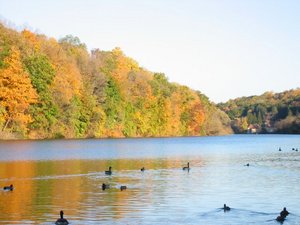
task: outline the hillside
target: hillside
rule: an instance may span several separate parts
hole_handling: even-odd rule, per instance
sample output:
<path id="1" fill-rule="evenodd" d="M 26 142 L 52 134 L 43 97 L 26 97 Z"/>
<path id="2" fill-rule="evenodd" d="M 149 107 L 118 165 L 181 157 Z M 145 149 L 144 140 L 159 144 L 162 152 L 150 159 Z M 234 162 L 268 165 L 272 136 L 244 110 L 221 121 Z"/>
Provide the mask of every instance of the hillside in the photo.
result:
<path id="1" fill-rule="evenodd" d="M 88 53 L 86 46 L 76 37 L 69 35 L 59 40 L 25 30 L 18 32 L 0 24 L 0 139 L 17 138 L 43 139 L 48 138 L 91 138 L 114 137 L 150 137 L 173 136 L 192 136 L 226 134 L 231 132 L 230 121 L 227 115 L 210 102 L 206 96 L 185 86 L 169 82 L 166 76 L 162 73 L 153 73 L 143 68 L 134 60 L 128 57 L 118 47 L 109 52 L 95 49 Z"/>
<path id="2" fill-rule="evenodd" d="M 300 88 L 296 89 L 278 93 L 267 92 L 259 96 L 244 97 L 231 100 L 225 103 L 218 104 L 219 108 L 227 113 L 232 121 L 232 127 L 236 133 L 275 133 L 300 134 Z"/>

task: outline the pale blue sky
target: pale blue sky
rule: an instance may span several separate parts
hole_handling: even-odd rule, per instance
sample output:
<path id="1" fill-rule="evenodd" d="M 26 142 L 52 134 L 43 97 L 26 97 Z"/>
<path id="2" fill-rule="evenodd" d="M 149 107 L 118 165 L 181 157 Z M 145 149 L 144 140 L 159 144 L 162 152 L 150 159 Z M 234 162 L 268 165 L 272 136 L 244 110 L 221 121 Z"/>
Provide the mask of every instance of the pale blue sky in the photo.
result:
<path id="1" fill-rule="evenodd" d="M 18 1 L 14 0 L 0 0 L 0 15 L 2 19 L 11 22 L 20 29 L 26 27 L 30 29 L 56 38 L 60 38 L 68 34 L 78 36 L 90 49 L 97 48 L 104 50 L 110 50 L 117 46 L 122 48 L 125 54 L 137 60 L 143 68 L 156 72 L 164 72 L 171 81 L 186 85 L 205 94 L 214 102 L 226 101 L 231 98 L 260 94 L 266 91 L 280 91 L 300 87 L 300 1 L 282 0 L 148 0 L 37 0 Z"/>

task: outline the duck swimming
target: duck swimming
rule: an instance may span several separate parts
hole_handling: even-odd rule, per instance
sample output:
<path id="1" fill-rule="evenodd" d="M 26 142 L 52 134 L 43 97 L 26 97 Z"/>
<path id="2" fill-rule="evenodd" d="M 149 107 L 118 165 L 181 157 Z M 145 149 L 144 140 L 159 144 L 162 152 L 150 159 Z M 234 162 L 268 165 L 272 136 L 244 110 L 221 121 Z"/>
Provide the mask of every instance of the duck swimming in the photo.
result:
<path id="1" fill-rule="evenodd" d="M 223 208 L 224 212 L 225 212 L 230 210 L 230 207 L 228 205 L 227 207 L 225 203 Z"/>
<path id="2" fill-rule="evenodd" d="M 190 170 L 189 162 L 188 162 L 186 167 L 183 167 L 183 170 Z"/>
<path id="3" fill-rule="evenodd" d="M 285 217 L 279 216 L 275 219 L 277 220 L 275 221 L 282 222 L 285 220 Z"/>
<path id="4" fill-rule="evenodd" d="M 108 184 L 103 183 L 102 185 L 102 189 L 103 191 L 110 188 L 110 185 Z"/>
<path id="5" fill-rule="evenodd" d="M 60 218 L 56 220 L 58 221 L 55 222 L 56 225 L 66 225 L 70 223 L 65 219 L 63 217 L 64 213 L 61 209 L 60 214 Z"/>
<path id="6" fill-rule="evenodd" d="M 108 175 L 112 175 L 112 167 L 110 166 L 108 171 L 105 171 L 105 174 Z"/>
<path id="7" fill-rule="evenodd" d="M 286 208 L 285 206 L 281 212 L 280 211 L 280 216 L 285 217 L 290 213 L 286 210 Z"/>
<path id="8" fill-rule="evenodd" d="M 12 184 L 9 186 L 5 186 L 4 185 L 3 190 L 12 191 L 13 191 L 14 188 Z"/>
<path id="9" fill-rule="evenodd" d="M 143 173 L 145 171 L 145 167 L 142 167 L 141 170 Z"/>
<path id="10" fill-rule="evenodd" d="M 286 209 L 286 207 L 284 207 L 282 211 L 281 210 L 280 214 L 276 219 L 276 221 L 280 222 L 284 222 L 284 221 L 286 217 L 289 213 Z"/>
<path id="11" fill-rule="evenodd" d="M 127 186 L 120 186 L 120 190 L 122 191 L 127 189 Z"/>

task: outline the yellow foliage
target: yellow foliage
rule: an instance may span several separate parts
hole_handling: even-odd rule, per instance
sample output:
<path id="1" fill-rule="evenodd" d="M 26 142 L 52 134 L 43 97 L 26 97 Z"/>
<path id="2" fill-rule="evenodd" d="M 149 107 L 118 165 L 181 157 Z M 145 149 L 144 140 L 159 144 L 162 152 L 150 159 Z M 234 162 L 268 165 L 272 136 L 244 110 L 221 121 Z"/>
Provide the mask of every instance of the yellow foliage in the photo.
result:
<path id="1" fill-rule="evenodd" d="M 18 49 L 13 47 L 11 50 L 11 54 L 4 60 L 6 67 L 0 70 L 0 94 L 1 106 L 6 110 L 5 117 L 6 122 L 3 131 L 11 121 L 16 122 L 22 129 L 26 129 L 26 125 L 31 121 L 31 117 L 28 113 L 27 110 L 30 104 L 37 102 L 37 94 L 31 83 L 28 73 L 24 70 L 22 64 L 20 60 L 20 52 Z"/>
<path id="2" fill-rule="evenodd" d="M 124 134 L 122 133 L 123 127 L 121 124 L 116 126 L 112 129 L 107 129 L 105 132 L 105 137 L 116 138 L 124 137 Z"/>
<path id="3" fill-rule="evenodd" d="M 123 53 L 120 48 L 116 48 L 112 50 L 112 53 L 115 59 L 116 63 L 116 67 L 112 72 L 112 77 L 120 84 L 121 84 L 126 81 L 127 81 L 127 76 L 129 72 L 133 71 L 135 72 L 139 70 L 139 67 L 137 62 L 130 58 L 126 57 Z"/>
<path id="4" fill-rule="evenodd" d="M 64 66 L 60 67 L 59 68 L 54 79 L 52 86 L 53 93 L 56 99 L 59 99 L 60 103 L 63 104 L 69 104 L 71 99 L 74 95 L 80 95 L 82 87 L 82 82 L 81 75 L 77 68 L 71 64 L 65 64 Z"/>
<path id="5" fill-rule="evenodd" d="M 198 102 L 194 104 L 190 111 L 191 112 L 191 116 L 192 118 L 189 124 L 188 129 L 191 135 L 199 135 L 201 127 L 203 124 L 205 119 L 205 115 L 204 110 L 200 102 Z"/>
<path id="6" fill-rule="evenodd" d="M 44 85 L 48 91 L 39 91 L 40 102 L 30 109 L 31 113 L 35 120 L 30 126 L 31 130 L 28 134 L 35 138 L 60 137 L 72 138 L 77 137 L 102 137 L 151 136 L 200 135 L 204 125 L 204 121 L 209 119 L 205 102 L 203 107 L 199 94 L 185 86 L 178 85 L 169 83 L 165 74 L 153 73 L 139 67 L 138 63 L 124 54 L 119 47 L 109 51 L 94 50 L 90 55 L 84 44 L 81 44 L 78 38 L 69 36 L 59 41 L 42 35 L 38 35 L 26 29 L 19 33 L 4 27 L 0 25 L 0 49 L 3 53 L 1 59 L 9 53 L 9 47 L 14 46 L 5 62 L 1 61 L 0 79 L 0 131 L 9 128 L 5 132 L 14 132 L 19 135 L 18 131 L 25 130 L 30 121 L 29 106 L 37 101 L 37 95 L 31 83 L 30 76 L 36 88 L 36 75 L 47 75 L 49 65 L 38 64 L 33 73 L 27 63 L 27 58 L 37 55 L 44 56 L 52 66 L 51 77 Z M 32 75 L 27 74 L 22 65 L 19 50 L 22 50 L 22 58 Z"/>
<path id="7" fill-rule="evenodd" d="M 26 40 L 28 40 L 31 45 L 33 45 L 35 51 L 39 51 L 41 47 L 41 43 L 40 42 L 37 38 L 35 34 L 30 31 L 26 29 L 24 29 L 21 33 Z"/>

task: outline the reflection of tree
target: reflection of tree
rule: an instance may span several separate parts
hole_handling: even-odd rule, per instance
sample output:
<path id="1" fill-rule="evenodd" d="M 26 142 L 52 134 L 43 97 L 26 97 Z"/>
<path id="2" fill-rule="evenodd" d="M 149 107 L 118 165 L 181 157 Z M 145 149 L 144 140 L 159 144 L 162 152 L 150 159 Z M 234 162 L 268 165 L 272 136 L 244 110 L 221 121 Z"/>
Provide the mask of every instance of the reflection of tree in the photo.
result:
<path id="1" fill-rule="evenodd" d="M 99 160 L 77 160 L 55 161 L 21 161 L 0 163 L 0 178 L 9 179 L 5 185 L 14 184 L 15 188 L 13 192 L 0 193 L 0 221 L 35 221 L 40 223 L 48 221 L 55 221 L 60 210 L 64 210 L 66 217 L 69 221 L 80 220 L 94 220 L 101 221 L 104 219 L 120 219 L 125 218 L 131 213 L 137 213 L 138 209 L 132 206 L 132 203 L 137 202 L 145 207 L 155 208 L 159 202 L 167 206 L 169 199 L 168 199 L 173 187 L 173 183 L 183 182 L 178 179 L 184 179 L 187 175 L 181 168 L 187 162 L 178 157 L 169 159 L 145 159 L 141 160 L 137 159 Z M 113 170 L 113 176 L 105 176 L 104 171 L 111 165 Z M 102 191 L 101 187 L 102 183 L 107 183 L 111 184 L 111 189 Z M 122 192 L 119 190 L 120 185 L 125 185 L 129 188 Z M 143 167 L 147 168 L 144 173 L 139 170 Z"/>
<path id="2" fill-rule="evenodd" d="M 0 210 L 0 221 L 6 220 L 10 221 L 16 221 L 21 220 L 30 215 L 31 208 L 33 204 L 34 198 L 34 189 L 35 181 L 29 178 L 35 177 L 35 167 L 34 163 L 26 162 L 12 162 L 8 163 L 1 163 L 0 166 L 0 178 L 8 178 L 5 185 L 14 184 L 15 190 L 11 192 L 7 192 L 1 193 Z"/>

